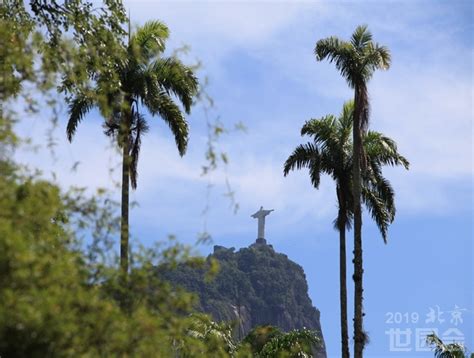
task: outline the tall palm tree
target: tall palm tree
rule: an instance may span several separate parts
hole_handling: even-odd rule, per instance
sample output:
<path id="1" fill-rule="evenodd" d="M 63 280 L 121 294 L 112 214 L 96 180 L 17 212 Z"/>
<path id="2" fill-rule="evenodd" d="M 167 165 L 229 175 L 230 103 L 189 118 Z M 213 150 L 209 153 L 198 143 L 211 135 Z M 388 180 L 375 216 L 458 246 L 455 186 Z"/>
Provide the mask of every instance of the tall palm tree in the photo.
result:
<path id="1" fill-rule="evenodd" d="M 129 186 L 136 190 L 137 182 L 137 167 L 142 135 L 148 131 L 148 126 L 141 109 L 145 108 L 152 116 L 159 115 L 171 129 L 180 155 L 184 155 L 187 147 L 188 137 L 188 125 L 181 109 L 189 115 L 194 96 L 197 94 L 198 82 L 192 70 L 175 57 L 163 57 L 166 41 L 169 35 L 169 31 L 166 25 L 158 21 L 149 21 L 130 35 L 126 51 L 126 58 L 116 65 L 116 74 L 120 80 L 120 88 L 110 88 L 107 78 L 95 77 L 95 88 L 88 92 L 84 91 L 70 100 L 69 107 L 69 121 L 67 125 L 67 138 L 71 141 L 80 122 L 93 107 L 98 107 L 104 119 L 105 134 L 117 138 L 122 154 L 121 222 L 120 261 L 121 270 L 126 275 L 128 271 L 129 233 Z M 175 101 L 181 102 L 182 109 Z"/>
<path id="2" fill-rule="evenodd" d="M 354 103 L 350 101 L 345 103 L 341 115 L 337 118 L 331 114 L 320 119 L 313 119 L 305 123 L 301 131 L 301 135 L 308 135 L 313 138 L 313 142 L 298 146 L 284 164 L 284 173 L 285 177 L 291 170 L 309 168 L 312 185 L 317 189 L 319 186 L 321 174 L 328 174 L 336 183 L 338 206 L 338 215 L 334 222 L 335 229 L 339 230 L 340 288 L 341 334 L 342 357 L 349 357 L 347 310 L 346 264 L 346 229 L 351 227 L 353 215 L 353 199 L 351 188 L 353 177 L 353 150 L 350 136 L 353 124 Z M 390 139 L 376 132 L 369 131 L 363 141 L 367 157 L 368 167 L 363 178 L 362 199 L 373 217 L 386 243 L 388 225 L 394 220 L 395 210 L 394 195 L 391 185 L 381 174 L 381 166 L 386 165 L 402 165 L 408 168 L 408 161 L 398 153 L 395 143 Z"/>
<path id="3" fill-rule="evenodd" d="M 354 295 L 354 358 L 361 358 L 365 344 L 366 338 L 363 328 L 363 259 L 362 246 L 361 179 L 361 167 L 365 168 L 365 161 L 362 148 L 362 134 L 367 131 L 369 118 L 369 105 L 367 84 L 376 69 L 388 69 L 390 65 L 390 53 L 388 49 L 372 41 L 372 35 L 366 26 L 358 26 L 348 42 L 332 36 L 318 41 L 315 47 L 315 54 L 318 61 L 326 59 L 334 63 L 350 87 L 354 89 L 354 115 L 353 138 L 354 153 L 353 174 L 354 222 L 354 273 L 353 277 L 355 286 Z"/>

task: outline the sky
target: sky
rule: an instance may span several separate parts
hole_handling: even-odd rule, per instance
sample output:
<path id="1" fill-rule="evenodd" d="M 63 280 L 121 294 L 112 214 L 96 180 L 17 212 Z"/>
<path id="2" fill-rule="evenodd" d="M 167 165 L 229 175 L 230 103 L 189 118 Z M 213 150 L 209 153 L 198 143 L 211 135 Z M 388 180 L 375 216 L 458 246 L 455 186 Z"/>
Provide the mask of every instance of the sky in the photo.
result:
<path id="1" fill-rule="evenodd" d="M 340 357 L 338 233 L 331 226 L 337 210 L 334 182 L 324 177 L 318 192 L 312 187 L 306 171 L 293 172 L 285 179 L 282 172 L 283 163 L 296 146 L 308 140 L 300 136 L 300 128 L 306 120 L 340 113 L 343 103 L 354 96 L 332 63 L 316 61 L 313 52 L 316 40 L 333 35 L 348 39 L 358 24 L 367 24 L 376 41 L 389 47 L 392 57 L 391 70 L 376 73 L 368 85 L 371 104 L 371 127 L 396 140 L 400 152 L 411 162 L 410 170 L 387 168 L 384 172 L 396 191 L 397 216 L 389 231 L 389 242 L 385 244 L 368 216 L 363 217 L 364 261 L 365 327 L 371 339 L 366 349 L 367 357 L 433 357 L 417 340 L 432 329 L 448 341 L 464 339 L 467 347 L 474 351 L 473 282 L 473 94 L 473 4 L 468 1 L 350 1 L 346 2 L 248 1 L 126 1 L 134 27 L 155 18 L 168 24 L 171 33 L 167 53 L 186 44 L 191 49 L 182 59 L 188 63 L 203 62 L 198 76 L 209 79 L 207 90 L 216 104 L 208 113 L 209 120 L 217 118 L 230 130 L 239 122 L 245 123 L 246 132 L 230 132 L 221 138 L 217 148 L 227 153 L 230 163 L 208 176 L 201 176 L 207 138 L 206 115 L 201 105 L 197 104 L 188 118 L 191 132 L 187 154 L 180 158 L 169 130 L 159 118 L 148 118 L 152 128 L 143 141 L 139 167 L 138 189 L 131 195 L 140 205 L 131 212 L 131 229 L 134 242 L 150 245 L 173 234 L 183 243 L 194 244 L 204 228 L 210 233 L 214 244 L 237 248 L 249 246 L 256 238 L 257 222 L 249 216 L 262 207 L 275 210 L 266 220 L 266 239 L 274 248 L 302 266 L 307 276 L 310 298 L 321 313 L 321 323 L 329 357 Z M 71 145 L 65 138 L 66 114 L 62 111 L 57 131 L 56 161 L 51 159 L 47 150 L 17 152 L 17 159 L 42 170 L 47 178 L 54 171 L 61 186 L 113 187 L 108 168 L 117 168 L 120 159 L 103 134 L 100 115 L 94 112 L 82 122 Z M 42 118 L 29 117 L 18 123 L 18 131 L 38 143 L 43 142 L 48 125 Z M 352 231 L 348 236 L 349 324 L 353 313 L 352 248 Z M 235 214 L 226 193 L 226 179 L 234 192 L 239 209 Z M 201 245 L 198 250 L 202 255 L 212 252 L 212 245 Z M 80 162 L 76 173 L 69 170 L 74 162 Z M 119 179 L 117 171 L 112 178 Z"/>

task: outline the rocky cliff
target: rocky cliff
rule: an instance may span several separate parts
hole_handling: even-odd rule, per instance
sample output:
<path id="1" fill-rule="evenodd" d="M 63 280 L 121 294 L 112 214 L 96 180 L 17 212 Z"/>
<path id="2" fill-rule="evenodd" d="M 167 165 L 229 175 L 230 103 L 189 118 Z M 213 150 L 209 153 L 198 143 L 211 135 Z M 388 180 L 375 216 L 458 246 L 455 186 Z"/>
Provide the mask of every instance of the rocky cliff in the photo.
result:
<path id="1" fill-rule="evenodd" d="M 323 346 L 317 352 L 316 357 L 326 357 L 324 342 L 321 329 L 319 311 L 313 306 L 308 294 L 308 288 L 305 275 L 302 267 L 288 259 L 287 255 L 276 253 L 272 247 L 263 241 L 259 241 L 247 248 L 243 248 L 236 252 L 234 248 L 227 248 L 215 245 L 213 254 L 209 255 L 208 260 L 215 259 L 219 264 L 219 272 L 212 281 L 205 280 L 205 269 L 199 269 L 185 265 L 181 265 L 175 270 L 162 272 L 166 279 L 185 288 L 190 291 L 197 293 L 200 299 L 200 310 L 211 314 L 216 321 L 227 321 L 235 323 L 235 334 L 238 339 L 242 338 L 255 326 L 268 324 L 276 326 L 285 331 L 306 327 L 313 330 L 318 331 Z"/>

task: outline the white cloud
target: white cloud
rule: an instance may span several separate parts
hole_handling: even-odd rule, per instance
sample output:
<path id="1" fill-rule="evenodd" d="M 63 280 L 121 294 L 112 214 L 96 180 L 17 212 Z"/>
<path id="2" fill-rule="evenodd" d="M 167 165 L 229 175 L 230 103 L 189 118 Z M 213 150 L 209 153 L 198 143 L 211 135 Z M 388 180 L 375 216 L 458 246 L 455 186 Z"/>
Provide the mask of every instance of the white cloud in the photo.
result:
<path id="1" fill-rule="evenodd" d="M 374 81 L 374 85 L 371 89 L 371 96 L 373 100 L 373 121 L 375 126 L 396 139 L 400 149 L 412 162 L 412 171 L 428 178 L 456 178 L 463 177 L 467 179 L 472 173 L 472 99 L 471 95 L 473 87 L 469 79 L 458 77 L 446 72 L 446 68 L 432 68 L 427 71 L 420 68 L 408 68 L 402 64 L 393 69 L 392 73 L 384 75 L 384 81 Z"/>
<path id="2" fill-rule="evenodd" d="M 154 17 L 164 21 L 168 24 L 174 37 L 178 37 L 182 41 L 190 41 L 191 43 L 224 45 L 224 49 L 229 47 L 240 46 L 248 47 L 254 44 L 261 44 L 270 38 L 281 29 L 291 25 L 309 5 L 299 2 L 276 2 L 266 1 L 260 2 L 242 1 L 238 2 L 214 1 L 205 2 L 173 1 L 137 1 L 124 2 L 130 6 L 134 22 L 143 22 Z M 150 13 L 150 6 L 157 12 Z M 315 6 L 322 9 L 321 5 Z M 222 51 L 221 47 L 217 50 Z"/>
<path id="3" fill-rule="evenodd" d="M 300 225 L 304 222 L 326 222 L 334 217 L 336 204 L 333 185 L 329 179 L 324 179 L 318 192 L 312 188 L 306 171 L 291 174 L 285 179 L 282 175 L 283 162 L 297 144 L 303 141 L 299 135 L 299 128 L 306 119 L 339 112 L 343 101 L 353 96 L 331 63 L 316 63 L 312 51 L 316 39 L 333 34 L 347 37 L 361 19 L 360 12 L 352 12 L 344 5 L 331 6 L 308 3 L 234 3 L 128 2 L 135 22 L 157 17 L 164 20 L 172 30 L 172 47 L 184 42 L 193 45 L 193 54 L 203 59 L 212 81 L 219 110 L 223 118 L 243 117 L 249 127 L 249 134 L 224 138 L 224 145 L 230 156 L 229 178 L 242 210 L 234 217 L 221 193 L 225 192 L 224 173 L 214 174 L 211 179 L 214 184 L 210 222 L 213 232 L 225 234 L 253 228 L 248 216 L 261 205 L 276 208 L 274 227 L 283 230 Z M 369 87 L 372 103 L 372 126 L 397 140 L 401 152 L 410 159 L 413 168 L 407 173 L 401 168 L 387 172 L 396 188 L 398 207 L 411 212 L 439 212 L 452 207 L 449 184 L 470 180 L 472 173 L 472 78 L 466 74 L 470 69 L 471 50 L 449 42 L 450 33 L 443 33 L 445 47 L 442 51 L 434 47 L 436 27 L 425 27 L 423 33 L 427 40 L 416 47 L 403 47 L 413 40 L 406 31 L 397 35 L 405 20 L 410 23 L 417 19 L 411 12 L 409 21 L 399 16 L 391 25 L 381 20 L 374 24 L 376 39 L 391 46 L 394 59 L 392 69 L 386 73 L 377 73 Z M 206 179 L 200 176 L 205 146 L 204 132 L 199 124 L 192 128 L 193 137 L 187 155 L 183 158 L 179 157 L 168 128 L 164 126 L 152 129 L 144 139 L 139 166 L 139 188 L 133 195 L 142 204 L 134 215 L 150 228 L 159 227 L 170 233 L 186 226 L 188 232 L 201 230 Z M 72 144 L 65 142 L 64 125 L 58 132 L 60 160 L 53 165 L 45 151 L 38 154 L 19 153 L 19 157 L 48 171 L 55 169 L 63 185 L 111 186 L 108 163 L 117 166 L 121 159 L 111 150 L 106 151 L 107 141 L 101 132 L 100 119 L 92 116 L 82 123 Z M 239 76 L 239 63 L 227 64 L 236 51 L 245 54 L 256 60 L 261 81 L 253 83 L 250 77 L 239 83 L 229 81 L 230 76 Z M 37 121 L 34 129 L 26 121 L 20 125 L 40 141 L 46 127 Z M 69 169 L 75 161 L 81 161 L 78 173 L 70 173 Z M 425 56 L 437 57 L 434 61 L 416 60 L 425 49 Z M 256 98 L 249 88 L 258 90 L 262 97 Z"/>

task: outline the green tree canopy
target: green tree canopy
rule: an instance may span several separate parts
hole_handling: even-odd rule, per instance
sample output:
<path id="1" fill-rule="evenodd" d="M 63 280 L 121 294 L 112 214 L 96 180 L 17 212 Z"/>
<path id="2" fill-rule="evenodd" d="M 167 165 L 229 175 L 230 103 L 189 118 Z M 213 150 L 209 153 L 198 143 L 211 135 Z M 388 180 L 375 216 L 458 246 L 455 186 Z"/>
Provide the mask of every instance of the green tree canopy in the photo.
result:
<path id="1" fill-rule="evenodd" d="M 10 164 L 10 172 L 1 171 L 0 177 L 0 285 L 0 355 L 7 357 L 23 357 L 130 356 L 134 357 L 153 356 L 167 357 L 176 355 L 180 350 L 185 349 L 189 357 L 207 356 L 228 357 L 227 345 L 220 340 L 213 341 L 212 345 L 206 340 L 189 333 L 196 328 L 196 321 L 190 314 L 195 301 L 193 296 L 158 279 L 152 268 L 163 262 L 173 262 L 186 255 L 180 245 L 159 252 L 151 249 L 135 253 L 127 287 L 122 286 L 119 273 L 115 266 L 102 261 L 101 254 L 92 260 L 78 240 L 75 217 L 83 217 L 83 224 L 96 219 L 102 220 L 102 201 L 76 200 L 77 195 L 63 192 L 54 184 L 23 173 Z M 119 298 L 126 297 L 126 306 Z"/>

